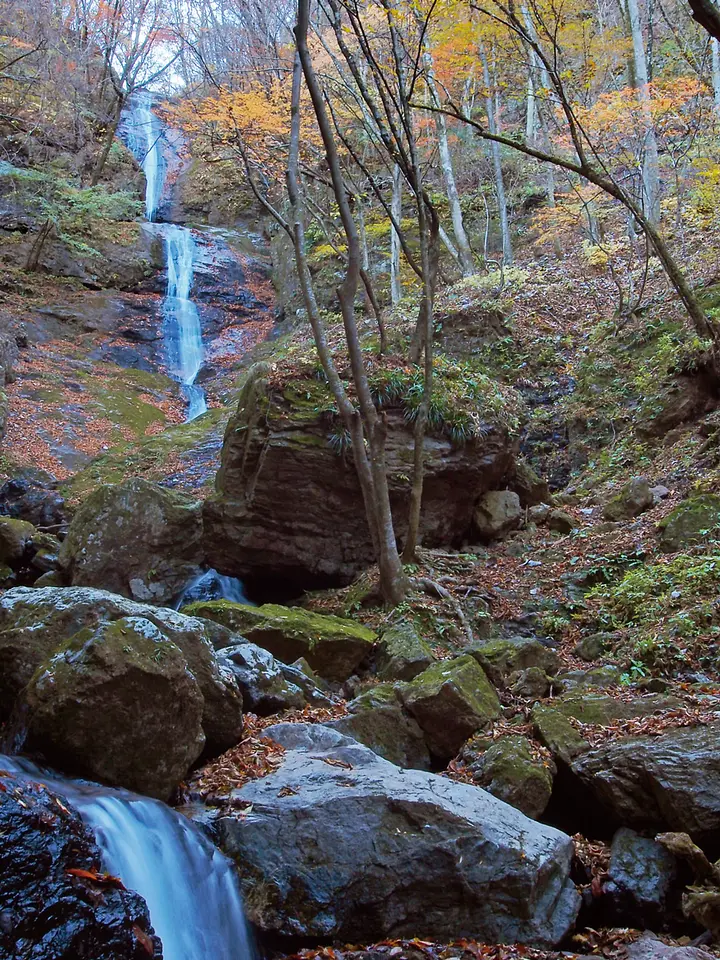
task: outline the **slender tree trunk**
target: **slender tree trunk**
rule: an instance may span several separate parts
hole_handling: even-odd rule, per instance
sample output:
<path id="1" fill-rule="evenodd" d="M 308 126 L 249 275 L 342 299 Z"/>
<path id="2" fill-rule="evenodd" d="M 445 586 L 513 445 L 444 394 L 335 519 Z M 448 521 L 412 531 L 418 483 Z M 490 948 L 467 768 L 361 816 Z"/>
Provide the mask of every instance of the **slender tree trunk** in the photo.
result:
<path id="1" fill-rule="evenodd" d="M 101 177 L 116 135 L 125 101 L 124 96 L 118 95 L 114 111 L 111 122 L 107 130 L 104 144 L 91 178 L 91 186 L 97 185 Z"/>
<path id="2" fill-rule="evenodd" d="M 720 119 L 720 41 L 713 38 L 711 42 L 712 68 L 712 79 L 713 87 L 715 112 Z"/>
<path id="3" fill-rule="evenodd" d="M 513 256 L 506 198 L 502 168 L 500 145 L 495 141 L 491 141 L 491 150 L 495 180 L 495 184 L 502 238 L 503 262 L 507 265 L 512 264 Z M 493 136 L 497 135 L 497 126 L 490 82 L 490 75 L 487 57 L 484 45 L 481 40 L 479 47 L 479 51 L 483 69 L 483 80 L 486 90 L 485 98 L 488 130 Z"/>
<path id="4" fill-rule="evenodd" d="M 633 46 L 633 60 L 639 100 L 643 111 L 646 128 L 644 143 L 642 171 L 643 191 L 643 206 L 651 222 L 658 223 L 660 219 L 660 187 L 658 150 L 652 114 L 647 60 L 645 50 L 638 0 L 627 0 L 627 8 Z"/>
<path id="5" fill-rule="evenodd" d="M 391 299 L 394 306 L 402 297 L 402 287 L 400 275 L 400 263 L 401 241 L 398 231 L 393 224 L 391 228 L 390 243 L 390 277 Z M 393 169 L 392 190 L 391 213 L 393 221 L 399 225 L 402 219 L 402 175 L 399 165 L 395 164 Z"/>
<path id="6" fill-rule="evenodd" d="M 532 145 L 536 142 L 537 116 L 534 74 L 534 62 L 536 58 L 534 53 L 531 49 L 530 54 L 530 67 L 528 75 L 527 88 L 526 123 L 526 141 Z"/>

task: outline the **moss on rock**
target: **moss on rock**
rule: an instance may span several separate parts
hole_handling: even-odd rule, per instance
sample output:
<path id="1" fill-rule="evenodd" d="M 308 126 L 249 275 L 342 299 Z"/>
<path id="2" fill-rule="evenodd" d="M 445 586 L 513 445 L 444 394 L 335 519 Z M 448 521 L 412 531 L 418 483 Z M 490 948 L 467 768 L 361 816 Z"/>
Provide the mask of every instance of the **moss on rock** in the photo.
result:
<path id="1" fill-rule="evenodd" d="M 675 552 L 689 545 L 720 538 L 720 496 L 712 494 L 704 494 L 683 501 L 658 524 L 661 548 L 667 552 Z"/>

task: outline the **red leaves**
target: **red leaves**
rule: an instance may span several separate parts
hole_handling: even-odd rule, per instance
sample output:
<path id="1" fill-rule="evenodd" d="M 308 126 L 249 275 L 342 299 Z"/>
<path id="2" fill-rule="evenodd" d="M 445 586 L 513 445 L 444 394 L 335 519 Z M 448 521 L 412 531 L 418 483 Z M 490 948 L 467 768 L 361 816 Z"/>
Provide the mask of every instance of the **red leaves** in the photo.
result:
<path id="1" fill-rule="evenodd" d="M 145 949 L 149 956 L 154 956 L 155 950 L 153 939 L 136 924 L 132 929 L 134 935 L 143 948 Z"/>
<path id="2" fill-rule="evenodd" d="M 125 890 L 126 888 L 123 883 L 119 878 L 106 873 L 101 874 L 96 871 L 88 870 L 81 868 L 70 868 L 65 872 L 69 875 L 81 879 L 90 881 L 102 885 L 114 887 L 118 889 Z"/>

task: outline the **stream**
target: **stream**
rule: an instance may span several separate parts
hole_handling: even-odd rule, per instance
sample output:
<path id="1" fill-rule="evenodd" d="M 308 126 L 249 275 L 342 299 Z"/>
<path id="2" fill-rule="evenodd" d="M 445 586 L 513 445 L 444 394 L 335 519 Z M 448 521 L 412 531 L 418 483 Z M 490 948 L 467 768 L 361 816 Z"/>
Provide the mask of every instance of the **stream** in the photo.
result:
<path id="1" fill-rule="evenodd" d="M 0 767 L 28 779 L 40 781 L 65 798 L 80 815 L 94 834 L 102 855 L 104 868 L 145 899 L 155 932 L 162 941 L 164 960 L 250 960 L 254 954 L 251 936 L 245 919 L 241 896 L 232 864 L 187 819 L 159 801 L 125 791 L 69 779 L 49 771 L 42 770 L 23 758 L 0 755 Z"/>

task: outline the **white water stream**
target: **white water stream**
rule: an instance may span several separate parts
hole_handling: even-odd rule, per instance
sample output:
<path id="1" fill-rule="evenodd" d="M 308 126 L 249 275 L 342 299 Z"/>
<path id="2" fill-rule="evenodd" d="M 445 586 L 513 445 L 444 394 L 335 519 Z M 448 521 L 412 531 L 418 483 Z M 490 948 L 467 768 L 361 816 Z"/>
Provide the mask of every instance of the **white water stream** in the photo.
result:
<path id="1" fill-rule="evenodd" d="M 164 239 L 167 271 L 167 289 L 163 307 L 167 361 L 170 374 L 182 384 L 188 403 L 187 420 L 191 421 L 207 410 L 205 391 L 194 382 L 203 364 L 204 351 L 199 313 L 190 296 L 193 282 L 196 246 L 192 231 L 176 224 L 164 224 L 159 232 Z M 131 101 L 124 130 L 126 142 L 143 169 L 146 180 L 145 214 L 148 221 L 154 221 L 163 195 L 167 168 L 161 148 L 163 129 L 161 122 L 151 110 L 152 102 L 148 95 L 142 94 Z"/>
<path id="2" fill-rule="evenodd" d="M 164 960 L 252 960 L 254 953 L 233 865 L 185 818 L 161 802 L 124 791 L 72 780 L 41 770 L 22 758 L 0 755 L 0 768 L 40 782 L 67 799 L 91 829 L 102 854 L 104 869 L 121 879 L 125 886 L 141 895 L 147 904 L 153 928 L 162 941 Z"/>

